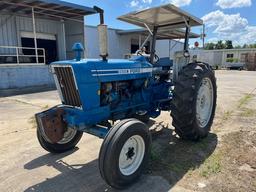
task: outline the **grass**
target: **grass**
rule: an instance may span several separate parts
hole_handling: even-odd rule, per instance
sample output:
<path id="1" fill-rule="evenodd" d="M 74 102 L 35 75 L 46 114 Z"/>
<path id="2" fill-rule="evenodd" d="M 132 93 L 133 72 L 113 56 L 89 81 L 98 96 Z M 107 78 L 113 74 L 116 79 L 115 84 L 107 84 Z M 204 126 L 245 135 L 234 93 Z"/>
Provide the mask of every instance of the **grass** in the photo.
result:
<path id="1" fill-rule="evenodd" d="M 221 164 L 222 155 L 221 152 L 217 152 L 213 154 L 204 162 L 204 163 L 200 168 L 200 175 L 204 177 L 208 177 L 213 174 L 217 174 L 217 173 L 221 172 L 222 167 Z"/>
<path id="2" fill-rule="evenodd" d="M 42 107 L 42 110 L 45 110 L 49 108 L 49 105 L 46 105 Z"/>
<path id="3" fill-rule="evenodd" d="M 243 108 L 243 113 L 242 111 L 241 116 L 246 117 L 252 117 L 256 116 L 256 110 L 254 109 L 247 108 Z"/>
<path id="4" fill-rule="evenodd" d="M 221 151 L 217 151 L 214 153 L 200 166 L 199 171 L 200 176 L 204 177 L 208 177 L 214 174 L 221 172 L 222 168 L 222 160 L 223 154 Z M 256 115 L 256 110 L 254 109 L 246 108 L 245 106 L 252 100 L 253 96 L 252 94 L 246 94 L 239 100 L 237 105 L 237 109 L 239 109 L 242 111 L 240 115 L 244 117 L 251 117 Z M 222 117 L 222 120 L 225 121 L 229 120 L 232 115 L 234 112 L 234 110 L 226 110 L 228 111 L 224 111 L 224 113 Z M 204 147 L 204 141 L 201 142 L 203 143 L 198 143 L 201 145 L 198 147 Z"/>
<path id="5" fill-rule="evenodd" d="M 169 173 L 171 172 L 176 175 L 182 175 L 186 173 L 191 174 L 192 174 L 193 171 L 199 167 L 200 161 L 196 156 L 196 152 L 197 153 L 201 151 L 204 155 L 204 152 L 208 150 L 209 144 L 209 138 L 206 138 L 201 141 L 196 143 L 192 142 L 186 142 L 185 147 L 184 149 L 180 148 L 179 151 L 172 151 L 173 153 L 177 153 L 172 157 L 171 158 L 168 154 L 169 152 L 169 148 L 164 150 L 163 145 L 161 149 L 160 149 L 153 144 L 151 147 L 150 159 L 152 170 L 155 170 L 160 171 L 158 170 L 166 171 Z M 178 146 L 177 147 L 182 147 L 180 146 L 182 145 Z"/>
<path id="6" fill-rule="evenodd" d="M 231 116 L 233 112 L 231 109 L 231 111 L 227 110 L 229 111 L 225 111 L 222 118 L 224 121 L 228 120 Z"/>
<path id="7" fill-rule="evenodd" d="M 252 100 L 253 96 L 252 94 L 246 94 L 245 96 L 241 98 L 238 102 L 237 109 L 243 109 L 244 112 L 240 115 L 247 117 L 254 116 L 256 114 L 256 110 L 245 108 L 243 107 L 246 105 Z M 232 115 L 235 112 L 232 110 L 226 110 L 228 111 L 224 111 L 224 113 L 222 117 L 222 120 L 225 121 L 229 120 Z"/>
<path id="8" fill-rule="evenodd" d="M 177 163 L 176 161 L 170 162 L 165 162 L 166 155 L 165 157 L 164 154 L 169 153 L 163 149 L 159 150 L 156 146 L 152 145 L 151 147 L 151 151 L 150 156 L 151 162 L 155 169 L 156 168 L 158 170 L 166 170 L 177 173 L 185 172 L 183 171 L 187 169 L 185 168 L 189 166 L 187 165 L 185 165 L 184 162 L 179 162 Z"/>
<path id="9" fill-rule="evenodd" d="M 246 94 L 245 96 L 241 98 L 238 102 L 238 108 L 242 108 L 244 105 L 248 104 L 253 97 L 253 95 L 251 94 Z"/>
<path id="10" fill-rule="evenodd" d="M 210 135 L 209 137 L 204 139 L 199 142 L 193 143 L 192 148 L 193 149 L 196 151 L 200 151 L 198 150 L 203 151 L 204 151 L 208 149 L 210 140 Z"/>
<path id="11" fill-rule="evenodd" d="M 238 105 L 238 109 L 241 109 L 242 110 L 241 115 L 241 116 L 246 117 L 252 117 L 256 115 L 256 111 L 255 109 L 251 109 L 244 106 L 246 105 L 253 99 L 253 95 L 251 94 L 246 94 L 244 97 L 239 100 Z"/>
<path id="12" fill-rule="evenodd" d="M 150 159 L 153 161 L 159 161 L 160 163 L 161 159 L 161 155 L 159 151 L 158 151 L 154 145 L 152 145 L 151 148 L 150 155 Z"/>
<path id="13" fill-rule="evenodd" d="M 171 163 L 173 164 L 168 164 L 167 167 L 169 170 L 177 173 L 183 172 L 183 171 L 187 169 L 185 168 L 189 166 L 188 165 L 184 165 L 181 163 L 177 164 L 179 163 Z"/>

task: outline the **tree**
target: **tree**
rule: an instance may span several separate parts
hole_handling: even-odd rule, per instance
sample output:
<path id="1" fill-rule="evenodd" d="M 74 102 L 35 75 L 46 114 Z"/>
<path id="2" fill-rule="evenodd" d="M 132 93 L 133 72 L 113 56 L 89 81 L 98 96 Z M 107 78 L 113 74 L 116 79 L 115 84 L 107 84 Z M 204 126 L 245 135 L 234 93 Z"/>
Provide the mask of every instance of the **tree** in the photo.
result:
<path id="1" fill-rule="evenodd" d="M 215 44 L 213 43 L 206 43 L 205 48 L 207 50 L 214 50 L 215 48 Z"/>
<path id="2" fill-rule="evenodd" d="M 226 40 L 225 45 L 225 49 L 233 49 L 233 44 L 231 40 Z"/>
<path id="3" fill-rule="evenodd" d="M 226 40 L 225 42 L 222 40 L 220 40 L 216 43 L 214 43 L 210 42 L 205 44 L 205 48 L 203 49 L 208 50 L 225 49 L 232 49 L 234 48 L 239 49 L 252 48 L 256 48 L 256 43 L 250 44 L 244 44 L 243 46 L 241 45 L 237 45 L 233 46 L 233 42 L 230 40 Z"/>
<path id="4" fill-rule="evenodd" d="M 251 44 L 247 47 L 252 48 L 256 48 L 256 44 Z"/>
<path id="5" fill-rule="evenodd" d="M 245 44 L 244 43 L 243 48 L 248 48 L 248 46 L 249 45 Z"/>
<path id="6" fill-rule="evenodd" d="M 221 40 L 219 41 L 218 41 L 215 47 L 215 49 L 225 49 L 225 43 L 224 45 L 222 40 Z"/>

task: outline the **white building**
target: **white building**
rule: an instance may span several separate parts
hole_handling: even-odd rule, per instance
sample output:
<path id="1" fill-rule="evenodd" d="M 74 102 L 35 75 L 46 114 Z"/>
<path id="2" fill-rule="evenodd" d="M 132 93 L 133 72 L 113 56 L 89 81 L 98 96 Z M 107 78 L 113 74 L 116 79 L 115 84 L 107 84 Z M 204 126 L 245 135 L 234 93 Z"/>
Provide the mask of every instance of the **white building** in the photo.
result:
<path id="1" fill-rule="evenodd" d="M 93 26 L 84 26 L 84 15 L 95 14 L 95 10 L 92 8 L 56 0 L 25 0 L 10 0 L 8 1 L 0 1 L 0 90 L 11 89 L 16 89 L 39 86 L 54 86 L 52 75 L 48 71 L 48 64 L 53 61 L 59 60 L 74 59 L 74 54 L 72 51 L 72 45 L 76 42 L 80 42 L 85 46 L 84 56 L 87 58 L 99 58 L 99 49 L 97 28 Z M 145 31 L 141 30 L 128 30 L 108 29 L 109 54 L 109 58 L 123 58 L 129 54 L 133 53 L 139 48 L 146 36 Z M 183 49 L 183 43 L 173 40 L 158 40 L 156 46 L 156 54 L 160 57 L 166 57 L 173 58 L 174 53 Z M 183 31 L 176 31 L 175 37 L 184 35 Z M 150 41 L 146 45 L 149 51 L 150 45 Z"/>
<path id="2" fill-rule="evenodd" d="M 210 50 L 192 50 L 190 51 L 192 56 L 195 55 L 197 56 L 197 60 L 200 61 L 208 63 L 212 66 L 214 67 L 218 66 L 220 68 L 239 68 L 245 65 L 246 63 L 246 59 L 247 55 L 252 53 L 256 54 L 256 49 L 244 48 L 246 49 L 230 49 Z"/>
<path id="3" fill-rule="evenodd" d="M 125 58 L 127 55 L 135 53 L 139 48 L 143 42 L 146 38 L 146 35 L 143 30 L 138 29 L 132 30 L 124 30 L 108 28 L 108 44 L 109 58 Z M 87 58 L 98 58 L 100 53 L 99 52 L 97 27 L 93 26 L 85 26 L 85 52 Z M 168 57 L 172 59 L 175 52 L 183 49 L 183 43 L 175 40 L 157 40 L 156 45 L 156 54 L 160 57 Z M 146 45 L 147 50 L 150 51 L 150 41 Z"/>

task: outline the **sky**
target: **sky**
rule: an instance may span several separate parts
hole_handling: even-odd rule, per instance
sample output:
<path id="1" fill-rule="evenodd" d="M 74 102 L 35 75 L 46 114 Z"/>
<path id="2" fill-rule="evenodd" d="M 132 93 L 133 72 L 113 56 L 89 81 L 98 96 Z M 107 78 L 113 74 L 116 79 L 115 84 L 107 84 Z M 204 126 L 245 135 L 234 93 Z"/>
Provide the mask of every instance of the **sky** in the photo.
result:
<path id="1" fill-rule="evenodd" d="M 108 26 L 108 27 L 120 29 L 133 29 L 137 27 L 115 19 L 118 17 L 129 12 L 133 11 L 161 5 L 171 3 L 199 18 L 203 19 L 206 26 L 206 42 L 215 42 L 219 40 L 232 40 L 235 45 L 251 44 L 256 42 L 256 0 L 64 0 L 66 1 L 91 7 L 95 5 L 101 7 L 105 12 L 105 22 Z M 99 21 L 98 15 L 94 15 L 85 17 L 85 23 L 88 25 L 98 25 Z M 202 27 L 191 30 L 195 33 L 202 33 Z M 198 39 L 199 43 L 200 39 Z"/>

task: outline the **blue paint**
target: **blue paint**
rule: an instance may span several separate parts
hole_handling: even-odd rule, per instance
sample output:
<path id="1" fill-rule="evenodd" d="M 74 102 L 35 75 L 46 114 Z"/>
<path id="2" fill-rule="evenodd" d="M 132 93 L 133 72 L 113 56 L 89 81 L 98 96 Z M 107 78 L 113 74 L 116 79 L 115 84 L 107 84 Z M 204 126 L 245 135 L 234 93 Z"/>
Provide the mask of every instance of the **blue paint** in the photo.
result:
<path id="1" fill-rule="evenodd" d="M 81 54 L 84 50 L 84 48 L 82 44 L 80 43 L 75 43 L 72 48 L 72 51 L 76 52 L 75 53 L 76 61 L 80 61 L 81 59 Z"/>
<path id="2" fill-rule="evenodd" d="M 82 59 L 77 58 L 73 60 L 55 62 L 50 65 L 54 66 L 71 66 L 73 71 L 79 94 L 82 105 L 82 108 L 62 105 L 57 106 L 65 110 L 64 120 L 67 122 L 70 127 L 101 137 L 105 136 L 108 129 L 97 126 L 101 122 L 109 120 L 115 120 L 129 118 L 139 111 L 146 111 L 153 118 L 159 116 L 162 110 L 170 110 L 170 101 L 172 97 L 171 89 L 172 83 L 164 79 L 160 79 L 164 76 L 157 76 L 156 74 L 166 68 L 171 67 L 171 62 L 163 62 L 154 66 L 147 61 L 142 55 L 129 60 L 121 59 L 110 59 L 106 61 L 99 59 Z M 76 43 L 73 47 L 75 51 L 81 51 L 81 45 Z M 109 87 L 107 90 L 104 86 Z"/>

